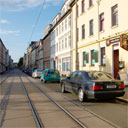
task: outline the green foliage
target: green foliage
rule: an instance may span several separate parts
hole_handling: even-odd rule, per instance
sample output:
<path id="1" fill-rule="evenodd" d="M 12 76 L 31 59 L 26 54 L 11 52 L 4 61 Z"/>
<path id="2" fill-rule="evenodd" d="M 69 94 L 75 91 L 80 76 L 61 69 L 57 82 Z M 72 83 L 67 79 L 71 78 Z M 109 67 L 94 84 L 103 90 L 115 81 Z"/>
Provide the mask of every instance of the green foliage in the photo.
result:
<path id="1" fill-rule="evenodd" d="M 18 65 L 18 67 L 22 67 L 23 65 L 23 58 L 22 56 L 19 60 Z"/>

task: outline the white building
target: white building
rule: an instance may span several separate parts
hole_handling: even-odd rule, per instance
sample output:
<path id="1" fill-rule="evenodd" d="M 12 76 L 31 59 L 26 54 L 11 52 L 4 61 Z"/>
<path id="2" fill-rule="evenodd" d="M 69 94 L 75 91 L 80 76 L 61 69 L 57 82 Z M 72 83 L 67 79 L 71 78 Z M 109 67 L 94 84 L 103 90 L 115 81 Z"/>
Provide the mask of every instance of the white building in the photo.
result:
<path id="1" fill-rule="evenodd" d="M 71 15 L 70 4 L 72 0 L 67 0 L 64 4 L 61 9 L 61 14 L 58 14 L 53 20 L 53 29 L 51 33 L 51 56 L 52 60 L 51 63 L 51 67 L 54 68 L 54 67 L 60 71 L 61 75 L 66 75 L 70 74 L 71 68 Z M 55 67 L 54 65 L 55 63 Z"/>

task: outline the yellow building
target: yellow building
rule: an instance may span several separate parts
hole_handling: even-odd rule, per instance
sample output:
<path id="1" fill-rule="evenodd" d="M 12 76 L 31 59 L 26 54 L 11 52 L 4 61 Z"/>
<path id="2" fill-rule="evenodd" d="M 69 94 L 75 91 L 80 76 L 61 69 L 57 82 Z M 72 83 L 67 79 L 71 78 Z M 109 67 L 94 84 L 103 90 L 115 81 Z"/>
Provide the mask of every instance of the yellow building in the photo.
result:
<path id="1" fill-rule="evenodd" d="M 72 71 L 77 70 L 95 70 L 104 71 L 112 74 L 116 79 L 119 71 L 124 73 L 125 71 L 125 79 L 128 79 L 128 25 L 128 16 L 127 18 L 126 14 L 128 11 L 128 0 L 107 0 L 109 1 L 103 0 L 73 0 L 70 6 L 71 6 L 72 12 Z"/>

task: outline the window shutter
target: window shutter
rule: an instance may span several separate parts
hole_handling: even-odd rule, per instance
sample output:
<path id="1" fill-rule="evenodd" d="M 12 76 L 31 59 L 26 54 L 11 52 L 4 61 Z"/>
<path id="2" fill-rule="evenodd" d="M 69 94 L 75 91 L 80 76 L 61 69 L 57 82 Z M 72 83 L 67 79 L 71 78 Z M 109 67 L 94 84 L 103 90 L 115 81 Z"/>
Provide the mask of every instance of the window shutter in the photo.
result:
<path id="1" fill-rule="evenodd" d="M 94 55 L 94 62 L 97 63 L 98 61 L 98 51 L 96 50 L 93 51 Z"/>

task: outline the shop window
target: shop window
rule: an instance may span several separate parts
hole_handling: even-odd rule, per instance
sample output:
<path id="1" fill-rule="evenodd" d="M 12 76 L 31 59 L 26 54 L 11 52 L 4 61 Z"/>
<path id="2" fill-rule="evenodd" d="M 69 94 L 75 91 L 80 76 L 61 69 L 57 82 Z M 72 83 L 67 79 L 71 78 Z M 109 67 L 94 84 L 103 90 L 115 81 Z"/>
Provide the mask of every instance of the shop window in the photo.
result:
<path id="1" fill-rule="evenodd" d="M 85 25 L 82 25 L 82 39 L 86 38 L 85 37 Z"/>
<path id="2" fill-rule="evenodd" d="M 86 66 L 87 63 L 89 63 L 89 57 L 88 52 L 83 52 L 83 66 Z"/>
<path id="3" fill-rule="evenodd" d="M 100 14 L 99 19 L 100 21 L 99 20 L 100 26 L 100 31 L 103 31 L 104 29 L 104 13 L 103 13 L 101 14 Z"/>
<path id="4" fill-rule="evenodd" d="M 116 5 L 111 8 L 112 16 L 112 26 L 118 25 L 118 5 Z"/>
<path id="5" fill-rule="evenodd" d="M 93 20 L 90 20 L 89 24 L 90 32 L 90 36 L 93 35 Z"/>
<path id="6" fill-rule="evenodd" d="M 106 65 L 106 56 L 105 51 L 105 47 L 101 48 L 101 65 L 104 66 Z"/>
<path id="7" fill-rule="evenodd" d="M 65 57 L 67 58 L 63 58 L 62 61 L 62 71 L 70 71 L 70 57 Z"/>
<path id="8" fill-rule="evenodd" d="M 81 2 L 82 8 L 81 6 L 82 10 L 82 14 L 85 10 L 85 0 L 82 0 L 82 4 Z"/>

